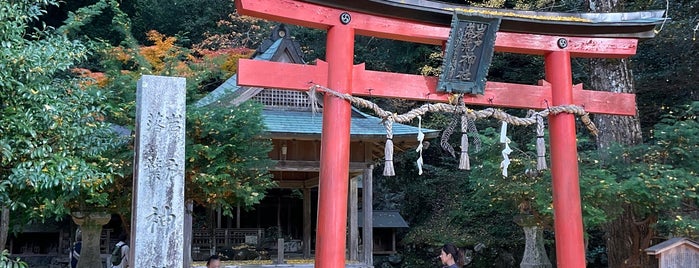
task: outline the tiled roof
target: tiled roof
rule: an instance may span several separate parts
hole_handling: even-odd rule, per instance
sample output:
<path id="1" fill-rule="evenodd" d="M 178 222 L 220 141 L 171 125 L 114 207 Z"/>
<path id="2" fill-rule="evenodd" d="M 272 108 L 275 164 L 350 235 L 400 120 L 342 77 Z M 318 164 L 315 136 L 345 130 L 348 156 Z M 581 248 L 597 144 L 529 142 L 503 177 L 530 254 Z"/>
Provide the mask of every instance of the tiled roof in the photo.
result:
<path id="1" fill-rule="evenodd" d="M 661 243 L 655 245 L 646 249 L 645 248 L 645 252 L 650 255 L 657 255 L 681 245 L 684 245 L 688 247 L 693 249 L 693 251 L 699 251 L 699 244 L 695 241 L 688 238 L 680 237 L 676 237 L 667 240 Z"/>
<path id="2" fill-rule="evenodd" d="M 269 132 L 279 134 L 291 134 L 320 136 L 322 129 L 322 113 L 316 113 L 299 111 L 264 110 L 263 113 L 265 124 Z M 386 130 L 380 119 L 360 112 L 353 108 L 350 135 L 354 138 L 367 138 L 382 139 L 386 137 Z M 397 139 L 405 137 L 415 137 L 418 131 L 417 127 L 398 123 L 394 123 L 392 128 L 394 137 Z M 437 134 L 438 130 L 426 129 L 421 130 L 428 136 Z"/>
<path id="3" fill-rule="evenodd" d="M 372 216 L 372 222 L 373 228 L 407 228 L 409 227 L 407 223 L 398 211 L 380 211 L 374 210 Z M 358 217 L 358 227 L 363 227 L 363 214 L 361 210 L 357 213 Z"/>

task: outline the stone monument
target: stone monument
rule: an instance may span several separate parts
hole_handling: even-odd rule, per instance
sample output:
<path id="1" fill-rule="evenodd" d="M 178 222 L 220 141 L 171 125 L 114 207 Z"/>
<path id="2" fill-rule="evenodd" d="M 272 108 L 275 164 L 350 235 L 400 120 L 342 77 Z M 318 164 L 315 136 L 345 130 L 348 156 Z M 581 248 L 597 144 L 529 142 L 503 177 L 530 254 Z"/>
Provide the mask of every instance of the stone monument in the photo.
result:
<path id="1" fill-rule="evenodd" d="M 130 267 L 168 268 L 184 267 L 184 219 L 185 203 L 184 199 L 185 141 L 185 78 L 180 78 L 145 75 L 139 80 L 137 88 L 136 129 L 132 213 L 132 224 L 130 258 Z"/>

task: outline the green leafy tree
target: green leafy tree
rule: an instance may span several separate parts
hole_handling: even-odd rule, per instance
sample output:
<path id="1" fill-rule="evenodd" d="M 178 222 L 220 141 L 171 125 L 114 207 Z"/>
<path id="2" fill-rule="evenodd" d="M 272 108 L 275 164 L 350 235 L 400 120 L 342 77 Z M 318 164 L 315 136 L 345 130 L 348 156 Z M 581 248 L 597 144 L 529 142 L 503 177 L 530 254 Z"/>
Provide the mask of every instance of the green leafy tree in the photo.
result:
<path id="1" fill-rule="evenodd" d="M 187 161 L 188 167 L 186 175 L 188 186 L 188 198 L 200 204 L 204 204 L 208 206 L 219 206 L 229 214 L 237 205 L 248 207 L 258 203 L 264 196 L 266 190 L 274 186 L 270 174 L 266 171 L 271 163 L 267 154 L 271 149 L 271 141 L 260 136 L 264 129 L 261 117 L 261 108 L 258 104 L 247 102 L 235 107 L 215 107 L 195 108 L 191 106 L 188 112 L 187 149 Z"/>
<path id="2" fill-rule="evenodd" d="M 688 105 L 684 105 L 671 110 L 667 115 L 663 116 L 659 124 L 653 129 L 653 138 L 649 150 L 643 154 L 642 165 L 648 165 L 649 171 L 638 175 L 648 181 L 659 181 L 659 187 L 650 187 L 651 196 L 662 197 L 660 204 L 648 208 L 655 209 L 659 212 L 658 230 L 667 237 L 689 237 L 695 239 L 699 238 L 699 192 L 696 187 L 699 183 L 699 163 L 695 160 L 699 158 L 699 106 L 699 102 L 696 101 Z"/>
<path id="3" fill-rule="evenodd" d="M 43 219 L 53 216 L 59 217 L 71 211 L 105 206 L 109 201 L 105 189 L 112 181 L 113 162 L 101 155 L 118 144 L 118 139 L 104 118 L 107 110 L 105 105 L 106 95 L 87 80 L 78 77 L 69 70 L 89 55 L 88 47 L 83 43 L 69 39 L 60 28 L 29 28 L 30 23 L 34 22 L 44 13 L 47 6 L 56 5 L 57 1 L 44 0 L 40 1 L 0 1 L 0 89 L 0 163 L 0 202 L 3 206 L 3 228 L 0 234 L 0 247 L 4 246 L 10 224 L 7 219 L 12 211 L 14 226 L 19 227 L 34 219 Z"/>
<path id="4" fill-rule="evenodd" d="M 585 225 L 589 229 L 600 228 L 619 235 L 629 241 L 661 241 L 656 237 L 671 237 L 682 236 L 692 238 L 698 237 L 697 227 L 698 221 L 696 216 L 699 199 L 697 192 L 699 166 L 695 163 L 697 148 L 696 134 L 699 129 L 696 118 L 698 103 L 668 110 L 661 121 L 653 129 L 649 142 L 635 146 L 621 146 L 616 144 L 604 152 L 588 151 L 581 154 L 581 186 L 583 197 L 583 203 L 587 211 L 591 207 L 595 207 L 595 224 Z M 613 252 L 629 263 L 646 263 L 644 267 L 651 264 L 641 256 L 633 255 L 633 251 L 621 251 Z M 644 236 L 627 230 L 650 224 L 653 231 Z M 630 218 L 635 220 L 625 225 L 618 225 L 619 219 Z"/>
<path id="5" fill-rule="evenodd" d="M 0 252 L 0 265 L 3 267 L 10 267 L 25 268 L 29 266 L 24 262 L 18 259 L 14 259 L 14 260 L 9 257 L 9 252 L 6 248 Z"/>

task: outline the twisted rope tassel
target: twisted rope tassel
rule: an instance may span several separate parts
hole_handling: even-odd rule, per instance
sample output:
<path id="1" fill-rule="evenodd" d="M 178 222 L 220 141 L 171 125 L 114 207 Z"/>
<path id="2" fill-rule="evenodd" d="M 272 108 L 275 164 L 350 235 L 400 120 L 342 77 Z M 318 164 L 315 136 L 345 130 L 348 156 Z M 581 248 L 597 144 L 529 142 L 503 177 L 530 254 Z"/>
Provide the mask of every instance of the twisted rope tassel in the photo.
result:
<path id="1" fill-rule="evenodd" d="M 508 175 L 508 167 L 510 163 L 509 155 L 512 151 L 510 147 L 509 148 L 510 139 L 506 137 L 507 127 L 507 122 L 502 121 L 502 124 L 500 136 L 500 143 L 504 143 L 505 147 L 502 151 L 503 161 L 502 161 L 500 166 L 502 169 L 502 175 L 505 177 L 509 176 Z"/>
<path id="2" fill-rule="evenodd" d="M 463 113 L 461 117 L 461 129 L 462 133 L 461 142 L 461 152 L 459 166 L 458 168 L 462 170 L 470 170 L 470 161 L 468 153 L 468 134 L 467 136 L 469 122 L 466 113 Z"/>
<path id="3" fill-rule="evenodd" d="M 393 138 L 392 127 L 394 119 L 393 117 L 389 116 L 383 122 L 387 132 L 387 139 L 385 147 L 385 165 L 383 175 L 386 176 L 394 176 L 395 174 L 394 166 L 393 161 L 393 151 L 394 151 L 393 147 L 394 145 L 392 139 Z"/>
<path id="4" fill-rule="evenodd" d="M 317 89 L 321 86 L 317 85 L 313 85 L 315 86 L 310 87 L 308 92 L 307 90 L 307 93 L 309 98 L 309 102 L 311 105 L 311 110 L 313 114 L 314 115 L 319 112 L 321 111 L 320 105 L 322 96 L 321 94 L 317 92 Z"/>
<path id="5" fill-rule="evenodd" d="M 452 157 L 455 157 L 455 151 L 453 147 L 449 142 L 449 139 L 453 133 L 458 123 L 457 119 L 456 118 L 452 118 L 452 119 L 442 133 L 442 136 L 440 142 L 441 147 L 446 151 L 449 152 Z"/>
<path id="6" fill-rule="evenodd" d="M 477 153 L 480 151 L 482 142 L 478 134 L 478 131 L 475 122 L 474 118 L 469 117 L 468 124 L 468 131 L 472 136 L 473 150 Z"/>
<path id="7" fill-rule="evenodd" d="M 545 156 L 546 152 L 544 136 L 544 124 L 542 116 L 537 114 L 537 126 L 536 130 L 537 134 L 536 148 L 537 154 L 537 170 L 541 171 L 547 169 L 546 159 Z"/>
<path id="8" fill-rule="evenodd" d="M 421 126 L 421 116 L 418 116 L 418 134 L 417 136 L 418 146 L 416 150 L 419 154 L 419 157 L 416 162 L 418 169 L 419 176 L 420 174 L 421 176 L 423 172 L 422 168 L 423 164 L 422 150 L 423 152 L 423 143 L 425 135 L 422 131 Z"/>
<path id="9" fill-rule="evenodd" d="M 594 124 L 591 120 L 589 116 L 589 113 L 582 111 L 584 112 L 581 116 L 581 120 L 585 126 L 586 126 L 593 136 L 597 137 L 599 132 L 595 125 Z"/>

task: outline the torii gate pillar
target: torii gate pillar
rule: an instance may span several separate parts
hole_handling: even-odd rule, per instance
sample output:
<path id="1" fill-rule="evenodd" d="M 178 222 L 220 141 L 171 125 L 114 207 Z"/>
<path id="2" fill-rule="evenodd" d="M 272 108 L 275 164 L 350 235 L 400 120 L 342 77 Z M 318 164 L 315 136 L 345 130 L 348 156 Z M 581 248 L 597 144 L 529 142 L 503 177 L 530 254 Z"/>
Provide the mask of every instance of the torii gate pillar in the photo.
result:
<path id="1" fill-rule="evenodd" d="M 578 170 L 576 130 L 574 114 L 561 113 L 549 116 L 552 183 L 553 191 L 554 221 L 557 263 L 557 267 L 585 267 L 583 232 Z M 573 94 L 570 52 L 565 51 L 546 53 L 545 58 L 545 70 L 546 80 L 551 83 L 552 105 L 556 106 L 573 104 Z"/>
<path id="2" fill-rule="evenodd" d="M 348 185 L 349 181 L 350 129 L 351 120 L 345 120 L 351 117 L 351 106 L 349 102 L 326 93 L 323 103 L 323 121 L 321 141 L 321 154 L 317 227 L 316 246 L 316 267 L 345 267 L 345 257 Z M 327 39 L 326 58 L 328 62 L 328 87 L 343 93 L 351 93 L 354 50 L 354 28 L 342 25 L 336 25 L 328 29 Z"/>

